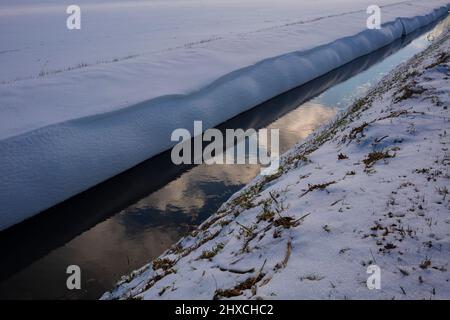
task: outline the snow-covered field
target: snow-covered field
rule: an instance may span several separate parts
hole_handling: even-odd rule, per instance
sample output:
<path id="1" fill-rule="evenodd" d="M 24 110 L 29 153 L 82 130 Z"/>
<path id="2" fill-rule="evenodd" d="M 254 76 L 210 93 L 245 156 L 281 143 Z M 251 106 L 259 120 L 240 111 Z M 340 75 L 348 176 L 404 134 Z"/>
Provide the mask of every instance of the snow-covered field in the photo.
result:
<path id="1" fill-rule="evenodd" d="M 450 299 L 450 171 L 450 116 L 450 34 L 448 30 L 433 45 L 386 77 L 366 96 L 357 101 L 343 114 L 284 155 L 280 172 L 270 177 L 259 177 L 235 195 L 188 237 L 182 239 L 163 255 L 148 265 L 124 278 L 121 284 L 102 298 L 167 299 L 222 299 L 226 298 L 251 299 L 335 298 L 340 299 Z M 377 265 L 381 270 L 381 290 L 369 290 L 366 285 L 368 265 Z"/>
<path id="2" fill-rule="evenodd" d="M 264 101 L 391 42 L 403 34 L 432 21 L 447 12 L 447 0 L 376 1 L 381 7 L 384 26 L 381 30 L 366 30 L 367 8 L 372 0 L 316 1 L 221 0 L 149 1 L 76 1 L 81 8 L 81 30 L 66 30 L 66 7 L 73 2 L 56 0 L 32 1 L 5 0 L 0 5 L 0 174 L 0 230 L 19 222 L 139 163 L 171 146 L 170 133 L 176 128 L 191 128 L 194 120 L 203 120 L 204 129 L 214 126 Z"/>

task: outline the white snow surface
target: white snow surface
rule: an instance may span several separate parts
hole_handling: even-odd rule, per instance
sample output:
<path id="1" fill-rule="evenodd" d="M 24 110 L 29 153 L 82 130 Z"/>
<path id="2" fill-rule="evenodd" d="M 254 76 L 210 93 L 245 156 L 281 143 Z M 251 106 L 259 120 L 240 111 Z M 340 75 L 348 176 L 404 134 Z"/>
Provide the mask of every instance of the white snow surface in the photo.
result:
<path id="1" fill-rule="evenodd" d="M 450 33 L 448 32 L 429 48 L 388 75 L 366 96 L 355 102 L 350 109 L 284 155 L 280 172 L 272 177 L 259 177 L 235 195 L 188 237 L 182 239 L 158 259 L 125 277 L 117 287 L 104 295 L 102 299 L 331 299 L 450 299 L 450 193 L 449 109 L 450 105 Z M 369 290 L 366 284 L 368 278 L 367 267 L 375 264 L 381 269 L 381 290 Z"/>
<path id="2" fill-rule="evenodd" d="M 171 147 L 170 134 L 176 128 L 192 128 L 194 120 L 203 120 L 205 129 L 216 125 L 274 96 L 304 83 L 360 56 L 382 47 L 400 36 L 434 20 L 448 11 L 447 0 L 416 1 L 377 1 L 382 9 L 383 28 L 379 30 L 366 30 L 366 9 L 372 0 L 331 1 L 294 0 L 272 1 L 265 0 L 155 1 L 76 1 L 82 10 L 82 29 L 69 31 L 65 26 L 67 1 L 5 1 L 0 4 L 0 161 L 0 231 L 95 185 Z"/>

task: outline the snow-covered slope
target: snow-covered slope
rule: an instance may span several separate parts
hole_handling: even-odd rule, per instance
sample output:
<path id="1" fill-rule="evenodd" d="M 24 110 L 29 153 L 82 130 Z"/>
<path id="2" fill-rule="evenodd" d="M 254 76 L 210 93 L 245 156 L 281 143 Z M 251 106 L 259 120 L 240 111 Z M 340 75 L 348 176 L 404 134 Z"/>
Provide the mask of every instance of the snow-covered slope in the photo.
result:
<path id="1" fill-rule="evenodd" d="M 137 1 L 131 2 L 79 1 L 82 11 L 82 29 L 77 31 L 65 30 L 65 1 L 48 1 L 47 5 L 32 5 L 27 1 L 12 2 L 8 0 L 0 5 L 0 67 L 2 71 L 0 89 L 0 200 L 2 207 L 0 218 L 0 230 L 35 214 L 137 164 L 154 155 L 171 147 L 170 134 L 176 128 L 191 128 L 194 120 L 203 120 L 205 129 L 216 125 L 276 95 L 308 81 L 358 57 L 384 46 L 400 36 L 436 19 L 448 11 L 444 0 L 416 1 L 380 1 L 384 26 L 381 30 L 366 30 L 366 8 L 372 1 L 339 1 L 323 0 L 319 7 L 316 1 L 219 1 Z"/>
<path id="2" fill-rule="evenodd" d="M 249 299 L 328 299 L 450 299 L 450 191 L 450 137 L 450 35 L 449 31 L 425 51 L 395 70 L 367 95 L 354 103 L 349 110 L 283 156 L 282 169 L 271 177 L 260 177 L 236 194 L 194 232 L 181 240 L 158 259 L 127 277 L 110 293 L 104 294 L 103 299 L 127 298 L 142 299 L 222 299 L 226 298 Z M 369 290 L 366 285 L 367 267 L 376 264 L 381 270 L 381 289 Z"/>

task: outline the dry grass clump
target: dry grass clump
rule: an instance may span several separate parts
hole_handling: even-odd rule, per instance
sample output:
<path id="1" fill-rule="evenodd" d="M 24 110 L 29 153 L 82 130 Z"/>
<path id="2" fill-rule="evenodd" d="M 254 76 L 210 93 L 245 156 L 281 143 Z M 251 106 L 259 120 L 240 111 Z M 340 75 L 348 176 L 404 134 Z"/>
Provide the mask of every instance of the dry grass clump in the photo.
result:
<path id="1" fill-rule="evenodd" d="M 425 68 L 426 69 L 430 69 L 435 67 L 441 64 L 448 63 L 446 62 L 450 61 L 450 54 L 447 52 L 441 52 L 438 57 L 437 60 Z"/>
<path id="2" fill-rule="evenodd" d="M 389 153 L 388 151 L 384 152 L 379 151 L 375 151 L 370 153 L 369 153 L 366 158 L 366 159 L 363 160 L 364 165 L 365 163 L 366 168 L 369 168 L 373 166 L 373 164 L 380 160 L 388 158 L 392 158 L 395 156 L 390 154 Z"/>
<path id="3" fill-rule="evenodd" d="M 271 210 L 270 205 L 270 203 L 266 202 L 265 202 L 263 206 L 263 210 L 257 217 L 257 222 L 264 221 L 268 221 L 268 222 L 272 221 L 276 213 L 274 210 Z"/>
<path id="4" fill-rule="evenodd" d="M 157 259 L 152 262 L 152 266 L 154 270 L 162 269 L 163 270 L 167 270 L 169 269 L 174 265 L 175 261 L 173 261 L 167 258 L 162 258 L 164 259 Z"/>
<path id="5" fill-rule="evenodd" d="M 411 98 L 414 94 L 421 94 L 426 91 L 426 89 L 418 87 L 404 86 L 395 94 L 397 95 L 396 98 L 394 100 L 395 103 Z"/>
<path id="6" fill-rule="evenodd" d="M 349 135 L 350 140 L 351 139 L 355 139 L 358 135 L 358 134 L 363 135 L 364 130 L 369 124 L 365 122 L 363 124 L 359 126 L 352 129 Z"/>
<path id="7" fill-rule="evenodd" d="M 299 196 L 302 197 L 308 193 L 315 190 L 324 190 L 329 186 L 336 183 L 336 181 L 330 181 L 330 182 L 319 184 L 313 184 L 315 185 L 308 184 L 308 188 L 304 193 Z"/>
<path id="8" fill-rule="evenodd" d="M 219 251 L 220 251 L 224 248 L 224 244 L 223 243 L 219 243 L 211 250 L 207 250 L 203 251 L 201 255 L 196 259 L 198 260 L 203 259 L 207 259 L 211 260 L 213 257 L 217 255 Z"/>
<path id="9" fill-rule="evenodd" d="M 240 283 L 233 288 L 229 289 L 217 289 L 215 292 L 213 300 L 217 300 L 222 297 L 227 298 L 235 297 L 241 295 L 242 291 L 252 289 L 253 286 L 263 278 L 265 274 L 261 273 L 259 273 L 259 275 L 254 277 L 250 277 L 244 281 Z"/>

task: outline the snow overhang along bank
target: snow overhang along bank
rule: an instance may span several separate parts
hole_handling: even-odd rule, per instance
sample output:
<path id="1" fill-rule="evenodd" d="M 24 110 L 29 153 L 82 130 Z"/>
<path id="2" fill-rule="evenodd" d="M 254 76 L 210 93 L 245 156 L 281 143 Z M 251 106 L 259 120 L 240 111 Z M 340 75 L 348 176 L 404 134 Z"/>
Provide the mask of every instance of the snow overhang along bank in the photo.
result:
<path id="1" fill-rule="evenodd" d="M 309 50 L 293 52 L 270 58 L 225 75 L 198 91 L 188 94 L 167 95 L 111 112 L 72 119 L 0 139 L 0 202 L 2 206 L 0 216 L 0 230 L 5 229 L 34 215 L 136 165 L 141 162 L 170 148 L 174 144 L 170 140 L 170 133 L 177 128 L 191 128 L 194 120 L 203 120 L 204 129 L 215 126 L 275 96 L 301 85 L 349 62 L 383 47 L 397 39 L 437 20 L 448 13 L 450 4 L 438 8 L 426 15 L 409 18 L 398 18 L 382 25 L 382 30 L 365 30 L 353 36 L 345 37 Z"/>

